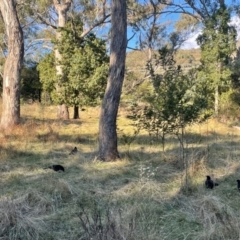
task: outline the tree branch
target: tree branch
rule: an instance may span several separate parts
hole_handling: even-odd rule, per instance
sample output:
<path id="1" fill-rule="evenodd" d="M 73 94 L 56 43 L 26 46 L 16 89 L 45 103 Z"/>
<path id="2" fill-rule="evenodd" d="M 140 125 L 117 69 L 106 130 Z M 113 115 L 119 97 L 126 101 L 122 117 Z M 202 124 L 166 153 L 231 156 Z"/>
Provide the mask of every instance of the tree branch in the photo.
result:
<path id="1" fill-rule="evenodd" d="M 98 26 L 104 23 L 107 23 L 111 21 L 109 21 L 105 22 L 106 19 L 110 17 L 110 14 L 103 16 L 102 19 L 99 20 L 87 29 L 83 31 L 83 34 L 82 32 L 81 37 L 83 37 L 87 35 L 88 33 L 92 31 L 92 29 L 93 29 Z"/>
<path id="2" fill-rule="evenodd" d="M 49 26 L 54 29 L 56 29 L 58 28 L 54 25 L 49 22 L 51 21 L 46 20 L 41 14 L 36 11 L 35 13 L 37 14 L 37 17 L 40 21 L 48 26 Z"/>

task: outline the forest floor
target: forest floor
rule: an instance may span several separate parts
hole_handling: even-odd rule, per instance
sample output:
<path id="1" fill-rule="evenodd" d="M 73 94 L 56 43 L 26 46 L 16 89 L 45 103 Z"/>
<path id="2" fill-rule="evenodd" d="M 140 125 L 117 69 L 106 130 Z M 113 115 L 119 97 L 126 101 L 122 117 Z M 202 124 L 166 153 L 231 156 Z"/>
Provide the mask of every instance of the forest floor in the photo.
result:
<path id="1" fill-rule="evenodd" d="M 33 239 L 75 240 L 79 239 L 108 240 L 131 240 L 222 239 L 240 239 L 240 193 L 238 189 L 236 180 L 240 178 L 240 130 L 226 123 L 221 123 L 214 119 L 188 128 L 184 137 L 184 150 L 185 160 L 181 159 L 182 153 L 179 142 L 175 137 L 169 136 L 166 141 L 165 151 L 163 154 L 161 143 L 151 138 L 145 133 L 140 133 L 134 137 L 134 129 L 125 109 L 120 107 L 118 119 L 119 152 L 122 158 L 114 162 L 102 162 L 97 160 L 99 108 L 89 108 L 80 113 L 80 120 L 56 121 L 56 107 L 52 106 L 47 107 L 36 104 L 23 105 L 21 109 L 22 123 L 10 132 L 0 132 L 0 239 L 20 239 L 24 240 Z M 205 188 L 204 184 L 207 174 L 220 184 L 212 190 Z M 50 169 L 43 169 L 53 164 L 62 164 L 65 168 L 65 172 L 56 172 Z M 75 147 L 79 148 L 77 154 L 69 156 L 69 152 Z"/>

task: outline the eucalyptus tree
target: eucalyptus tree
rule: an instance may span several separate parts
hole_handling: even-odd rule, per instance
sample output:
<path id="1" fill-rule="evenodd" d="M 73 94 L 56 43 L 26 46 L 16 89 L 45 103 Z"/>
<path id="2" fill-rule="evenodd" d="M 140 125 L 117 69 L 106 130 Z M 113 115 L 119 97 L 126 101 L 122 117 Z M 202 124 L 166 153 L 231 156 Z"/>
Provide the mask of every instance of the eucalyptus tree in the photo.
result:
<path id="1" fill-rule="evenodd" d="M 53 0 L 54 6 L 57 11 L 58 17 L 58 28 L 62 28 L 66 25 L 67 19 L 67 12 L 69 11 L 71 3 L 71 0 L 60 1 L 58 0 Z M 55 47 L 54 52 L 55 52 L 56 66 L 56 70 L 58 78 L 58 80 L 56 84 L 56 88 L 60 93 L 60 86 L 62 81 L 63 75 L 63 67 L 61 64 L 62 56 L 58 48 Z M 69 115 L 68 108 L 64 103 L 60 103 L 60 105 L 58 105 L 58 111 L 57 115 L 59 119 L 69 119 Z M 61 36 L 61 31 L 56 31 L 56 38 L 57 40 L 61 40 L 62 34 Z"/>
<path id="2" fill-rule="evenodd" d="M 4 36 L 5 31 L 4 30 L 4 24 L 3 19 L 0 13 L 0 76 L 2 80 L 3 74 L 3 67 L 5 59 L 5 57 L 7 46 Z"/>
<path id="3" fill-rule="evenodd" d="M 0 15 L 0 92 L 2 96 L 2 90 L 3 74 L 3 68 L 5 60 L 5 55 L 7 47 L 4 36 L 4 25 L 3 20 L 1 14 Z"/>
<path id="4" fill-rule="evenodd" d="M 2 105 L 1 128 L 7 129 L 12 127 L 20 122 L 20 83 L 21 75 L 20 77 L 21 70 L 23 63 L 24 56 L 27 39 L 32 25 L 28 22 L 30 14 L 27 8 L 24 7 L 27 1 L 24 2 L 16 0 L 11 0 L 9 1 L 0 1 L 0 20 L 1 18 L 0 25 L 0 46 L 1 50 L 0 57 L 0 75 L 3 80 L 1 85 L 2 93 Z"/>
<path id="5" fill-rule="evenodd" d="M 126 51 L 127 43 L 127 7 L 126 0 L 112 0 L 111 11 L 111 32 L 110 55 L 110 59 L 108 80 L 107 85 L 102 104 L 100 116 L 99 127 L 99 153 L 98 157 L 105 161 L 111 160 L 115 160 L 121 156 L 119 156 L 117 140 L 116 123 L 117 116 L 121 93 L 122 86 L 124 78 L 125 66 Z"/>
<path id="6" fill-rule="evenodd" d="M 5 32 L 7 40 L 7 58 L 4 65 L 3 78 L 2 108 L 2 113 L 0 127 L 6 129 L 10 128 L 20 122 L 20 75 L 23 59 L 24 48 L 23 39 L 23 34 L 21 26 L 18 17 L 15 1 L 11 0 L 8 1 L 0 0 L 0 9 L 2 17 L 4 24 Z"/>
<path id="7" fill-rule="evenodd" d="M 231 86 L 230 79 L 232 73 L 230 69 L 231 56 L 236 49 L 236 38 L 237 34 L 235 28 L 232 26 L 230 26 L 230 9 L 226 7 L 226 5 L 222 2 L 218 9 L 210 16 L 204 21 L 204 25 L 202 33 L 197 39 L 197 41 L 201 48 L 201 69 L 200 73 L 208 80 L 208 84 L 214 93 L 214 105 L 215 115 L 218 116 L 219 106 L 219 92 L 225 91 Z"/>
<path id="8" fill-rule="evenodd" d="M 225 4 L 225 0 L 183 0 L 179 1 L 169 0 L 167 1 L 162 1 L 162 2 L 167 8 L 168 9 L 164 12 L 170 14 L 174 13 L 177 14 L 184 14 L 191 16 L 196 19 L 200 22 L 202 22 L 213 14 L 219 7 L 219 5 Z M 231 0 L 227 2 L 232 5 L 232 4 L 236 3 L 236 0 Z"/>

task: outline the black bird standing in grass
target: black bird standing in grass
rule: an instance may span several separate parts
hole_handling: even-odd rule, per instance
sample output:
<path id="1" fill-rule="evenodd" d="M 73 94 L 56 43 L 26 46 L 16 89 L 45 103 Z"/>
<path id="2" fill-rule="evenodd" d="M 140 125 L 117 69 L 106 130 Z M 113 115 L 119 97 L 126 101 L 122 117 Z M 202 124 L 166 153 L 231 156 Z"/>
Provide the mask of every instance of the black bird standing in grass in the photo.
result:
<path id="1" fill-rule="evenodd" d="M 77 153 L 78 149 L 77 151 L 77 147 L 72 148 L 74 149 L 69 153 L 69 155 L 73 155 Z"/>
<path id="2" fill-rule="evenodd" d="M 239 192 L 240 190 L 240 180 L 237 180 L 237 181 L 238 187 L 237 185 Z"/>
<path id="3" fill-rule="evenodd" d="M 207 178 L 205 182 L 206 189 L 207 188 L 213 189 L 215 187 L 213 186 L 218 186 L 219 184 L 214 182 L 211 178 L 210 176 L 206 176 Z"/>
<path id="4" fill-rule="evenodd" d="M 61 165 L 54 165 L 50 166 L 43 169 L 49 169 L 47 168 L 52 169 L 55 171 L 65 171 L 64 167 Z"/>

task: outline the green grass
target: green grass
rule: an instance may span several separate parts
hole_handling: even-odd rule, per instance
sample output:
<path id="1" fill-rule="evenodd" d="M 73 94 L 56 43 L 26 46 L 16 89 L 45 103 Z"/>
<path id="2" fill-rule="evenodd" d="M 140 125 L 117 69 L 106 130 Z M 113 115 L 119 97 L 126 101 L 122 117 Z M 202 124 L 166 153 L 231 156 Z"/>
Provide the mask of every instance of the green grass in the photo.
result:
<path id="1" fill-rule="evenodd" d="M 167 138 L 166 152 L 162 153 L 161 144 L 151 138 L 145 133 L 141 133 L 133 138 L 133 128 L 125 110 L 120 108 L 118 120 L 119 150 L 122 158 L 114 162 L 101 162 L 96 159 L 98 147 L 97 141 L 99 108 L 90 108 L 80 114 L 80 120 L 56 121 L 56 107 L 45 107 L 35 104 L 22 106 L 22 123 L 10 132 L 0 132 L 0 239 L 60 239 L 68 240 L 83 239 L 105 240 L 114 239 L 140 240 L 185 239 L 240 239 L 240 219 L 239 200 L 240 194 L 237 189 L 236 179 L 240 179 L 240 131 L 225 124 L 220 123 L 215 120 L 210 120 L 205 124 L 197 125 L 187 129 L 186 136 L 185 154 L 188 164 L 187 173 L 182 163 L 178 141 L 172 137 Z M 203 188 L 206 174 L 210 175 L 221 184 L 211 191 Z M 67 171 L 59 173 L 43 168 L 52 164 L 62 164 Z M 71 156 L 67 155 L 75 145 L 79 150 L 77 155 Z"/>

